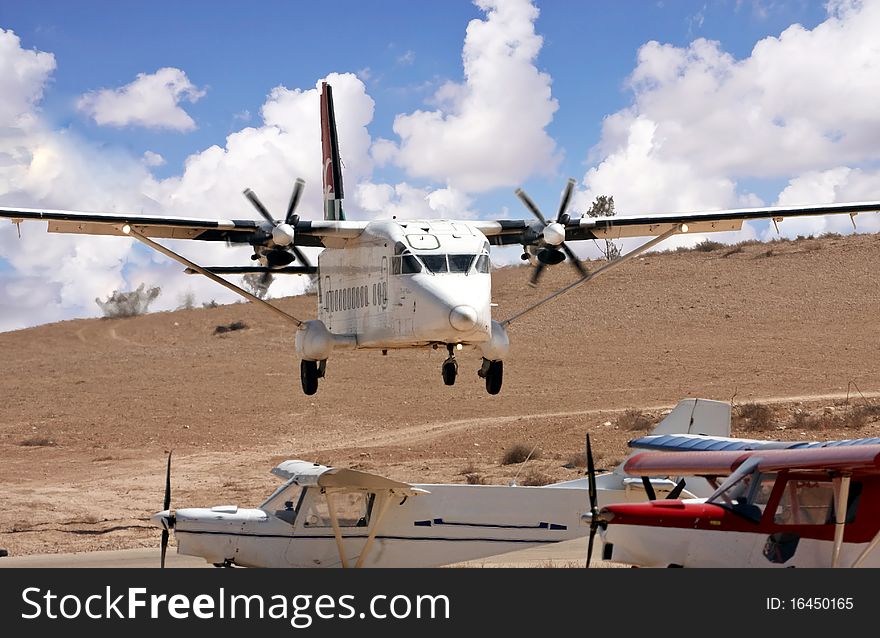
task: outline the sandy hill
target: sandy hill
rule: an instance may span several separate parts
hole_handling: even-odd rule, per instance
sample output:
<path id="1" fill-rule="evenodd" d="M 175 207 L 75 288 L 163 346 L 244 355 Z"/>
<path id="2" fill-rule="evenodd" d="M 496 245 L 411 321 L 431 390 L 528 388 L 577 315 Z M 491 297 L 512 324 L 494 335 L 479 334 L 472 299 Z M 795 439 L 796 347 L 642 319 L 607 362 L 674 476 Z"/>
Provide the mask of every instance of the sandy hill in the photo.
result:
<path id="1" fill-rule="evenodd" d="M 534 482 L 572 478 L 583 470 L 562 467 L 582 450 L 584 432 L 592 432 L 601 465 L 611 466 L 625 454 L 625 442 L 683 397 L 701 397 L 767 405 L 766 418 L 737 421 L 738 433 L 771 438 L 837 438 L 880 435 L 875 410 L 848 419 L 855 406 L 872 405 L 880 388 L 880 235 L 858 235 L 646 255 L 521 319 L 511 326 L 512 355 L 505 362 L 504 389 L 489 397 L 476 373 L 480 359 L 477 351 L 462 351 L 457 385 L 443 386 L 439 371 L 445 352 L 338 353 L 332 357 L 318 394 L 308 398 L 301 393 L 291 328 L 270 313 L 248 304 L 153 314 L 129 319 L 77 320 L 0 334 L 0 481 L 5 503 L 0 519 L 0 546 L 19 553 L 157 545 L 158 533 L 143 520 L 161 505 L 165 451 L 174 449 L 174 505 L 206 505 L 228 502 L 254 506 L 276 486 L 268 471 L 281 458 L 303 458 L 377 471 L 406 480 L 508 482 L 517 474 Z M 505 318 L 572 280 L 572 270 L 564 265 L 549 271 L 539 292 L 527 287 L 527 268 L 502 268 L 492 275 L 496 317 Z M 523 467 L 499 464 L 504 451 L 515 442 L 539 449 L 540 457 Z M 315 297 L 278 299 L 279 305 L 300 318 L 315 317 Z M 215 327 L 243 321 L 248 328 L 216 335 Z"/>

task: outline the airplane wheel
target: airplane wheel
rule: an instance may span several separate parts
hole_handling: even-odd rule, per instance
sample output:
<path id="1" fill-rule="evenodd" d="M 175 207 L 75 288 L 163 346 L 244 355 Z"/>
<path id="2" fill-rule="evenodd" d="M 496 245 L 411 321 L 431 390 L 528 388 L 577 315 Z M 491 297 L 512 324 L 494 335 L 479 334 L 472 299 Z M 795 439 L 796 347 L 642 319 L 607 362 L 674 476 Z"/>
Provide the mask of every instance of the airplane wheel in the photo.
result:
<path id="1" fill-rule="evenodd" d="M 442 364 L 442 376 L 445 385 L 450 386 L 455 384 L 457 374 L 458 365 L 455 360 L 448 360 Z"/>
<path id="2" fill-rule="evenodd" d="M 503 378 L 503 361 L 491 361 L 485 378 L 486 380 L 486 389 L 489 394 L 494 395 L 498 394 L 501 390 Z"/>
<path id="3" fill-rule="evenodd" d="M 316 393 L 318 388 L 318 365 L 316 361 L 301 360 L 301 380 L 303 392 L 307 395 L 312 395 Z"/>

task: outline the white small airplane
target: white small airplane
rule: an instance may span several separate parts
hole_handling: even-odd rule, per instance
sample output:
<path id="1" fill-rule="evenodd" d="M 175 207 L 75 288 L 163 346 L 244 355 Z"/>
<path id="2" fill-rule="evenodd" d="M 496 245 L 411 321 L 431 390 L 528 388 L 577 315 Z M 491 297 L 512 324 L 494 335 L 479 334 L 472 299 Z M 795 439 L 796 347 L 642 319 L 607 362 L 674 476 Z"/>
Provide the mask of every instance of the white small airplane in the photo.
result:
<path id="1" fill-rule="evenodd" d="M 163 510 L 151 516 L 151 522 L 162 529 L 161 564 L 163 568 L 171 529 L 175 534 L 178 553 L 200 557 L 217 566 L 276 567 L 432 567 L 487 557 L 539 545 L 574 539 L 587 534 L 580 518 L 587 501 L 589 485 L 586 477 L 542 487 L 450 484 L 411 484 L 360 471 L 328 467 L 301 460 L 288 460 L 276 466 L 271 472 L 285 481 L 258 508 L 246 509 L 231 505 L 203 508 L 171 509 L 170 458 L 169 454 Z M 598 492 L 597 502 L 642 501 L 656 493 L 690 497 L 707 496 L 713 489 L 704 479 L 694 478 L 686 484 L 661 476 L 648 478 L 624 474 L 621 463 L 614 471 L 592 476 Z M 700 399 L 686 399 L 655 427 L 654 434 L 688 433 L 721 436 L 729 435 L 730 415 L 728 404 Z"/>
<path id="2" fill-rule="evenodd" d="M 772 219 L 775 223 L 787 217 L 849 214 L 853 220 L 858 213 L 880 211 L 879 201 L 835 204 L 593 218 L 586 216 L 573 218 L 567 211 L 576 181 L 567 181 L 555 218 L 548 219 L 520 188 L 515 192 L 536 220 L 404 220 L 346 221 L 343 209 L 343 185 L 331 86 L 322 83 L 321 118 L 324 177 L 324 221 L 308 221 L 295 213 L 305 182 L 296 180 L 285 216 L 276 219 L 249 188 L 243 192 L 265 221 L 0 207 L 0 216 L 18 224 L 27 220 L 47 220 L 49 232 L 129 236 L 250 300 L 280 315 L 296 327 L 295 348 L 301 360 L 301 381 L 304 394 L 314 395 L 334 349 L 386 350 L 404 348 L 446 347 L 448 355 L 441 368 L 444 384 L 454 385 L 458 370 L 456 351 L 466 346 L 478 349 L 483 359 L 477 375 L 485 380 L 487 393 L 497 394 L 502 386 L 504 361 L 510 346 L 506 327 L 516 319 L 651 248 L 674 234 L 740 230 L 745 220 Z M 577 280 L 527 308 L 498 322 L 492 316 L 489 246 L 519 244 L 523 249 L 522 258 L 535 266 L 531 284 L 536 284 L 544 268 L 567 260 L 578 272 Z M 276 273 L 317 274 L 318 294 L 317 319 L 301 320 L 219 276 L 257 272 L 269 277 Z M 205 268 L 155 242 L 154 237 L 249 244 L 255 250 L 251 259 L 260 265 Z M 653 237 L 641 245 L 589 273 L 565 242 L 628 238 Z M 317 268 L 311 265 L 300 247 L 321 247 Z"/>
<path id="3" fill-rule="evenodd" d="M 600 529 L 604 560 L 645 567 L 880 567 L 880 509 L 880 440 L 875 438 L 820 442 L 763 442 L 720 437 L 715 442 L 676 436 L 654 442 L 657 450 L 686 449 L 690 451 L 643 452 L 629 458 L 623 470 L 636 474 L 674 473 L 686 476 L 701 476 L 717 487 L 708 498 L 653 501 L 646 503 L 610 504 L 584 515 L 584 520 L 590 523 L 590 538 Z"/>

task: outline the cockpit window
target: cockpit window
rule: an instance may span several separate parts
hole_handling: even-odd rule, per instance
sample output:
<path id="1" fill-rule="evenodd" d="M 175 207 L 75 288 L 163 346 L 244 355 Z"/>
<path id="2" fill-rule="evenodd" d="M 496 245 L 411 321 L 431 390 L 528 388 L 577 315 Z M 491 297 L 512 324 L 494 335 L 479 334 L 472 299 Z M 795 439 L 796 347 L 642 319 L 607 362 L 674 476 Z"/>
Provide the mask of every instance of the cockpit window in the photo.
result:
<path id="1" fill-rule="evenodd" d="M 733 481 L 728 480 L 709 498 L 709 502 L 719 505 L 751 520 L 757 522 L 761 520 L 777 477 L 776 473 L 760 473 L 756 471 L 744 474 Z M 736 478 L 732 474 L 730 478 Z"/>
<path id="2" fill-rule="evenodd" d="M 467 273 L 470 269 L 470 267 L 476 255 L 470 254 L 448 254 L 449 267 L 449 271 L 453 273 Z"/>
<path id="3" fill-rule="evenodd" d="M 445 254 L 421 254 L 420 257 L 429 271 L 435 274 L 439 274 L 448 272 L 447 262 Z"/>
<path id="4" fill-rule="evenodd" d="M 478 256 L 475 265 L 475 269 L 477 273 L 482 273 L 484 274 L 489 273 L 490 265 L 489 254 L 482 254 Z"/>

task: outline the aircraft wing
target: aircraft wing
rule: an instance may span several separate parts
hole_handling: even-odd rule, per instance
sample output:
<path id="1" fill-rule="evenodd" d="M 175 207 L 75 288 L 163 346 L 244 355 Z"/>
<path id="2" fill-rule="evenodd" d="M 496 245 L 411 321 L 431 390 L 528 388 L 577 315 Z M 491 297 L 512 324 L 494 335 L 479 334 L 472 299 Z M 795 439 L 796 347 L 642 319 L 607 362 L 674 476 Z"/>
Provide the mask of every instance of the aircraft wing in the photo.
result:
<path id="1" fill-rule="evenodd" d="M 829 441 L 779 441 L 687 434 L 647 435 L 628 442 L 628 446 L 636 449 L 658 451 L 740 451 L 776 449 L 801 449 L 831 447 L 839 447 L 880 444 L 880 437 L 875 437 Z"/>
<path id="2" fill-rule="evenodd" d="M 740 230 L 744 221 L 767 219 L 778 221 L 791 217 L 812 217 L 836 214 L 847 214 L 854 216 L 860 213 L 880 212 L 880 201 L 801 206 L 749 208 L 713 211 L 635 215 L 624 215 L 594 218 L 585 216 L 571 219 L 565 224 L 566 241 L 658 236 L 682 224 L 686 224 L 690 233 L 701 233 Z M 470 222 L 486 234 L 492 244 L 499 245 L 523 243 L 543 230 L 543 225 L 536 221 L 526 220 L 495 220 Z"/>
<path id="3" fill-rule="evenodd" d="M 148 215 L 128 213 L 109 213 L 40 209 L 0 207 L 0 219 L 4 218 L 18 224 L 24 221 L 46 221 L 48 232 L 99 235 L 125 235 L 122 230 L 123 226 L 128 225 L 147 237 L 181 239 L 263 245 L 271 240 L 272 226 L 266 222 L 244 219 L 231 219 Z M 358 236 L 366 226 L 366 222 L 313 221 L 299 220 L 294 227 L 294 243 L 298 246 L 324 247 L 326 241 L 334 239 L 346 239 Z"/>
<path id="4" fill-rule="evenodd" d="M 270 471 L 274 474 L 297 485 L 358 490 L 381 490 L 392 491 L 397 494 L 414 495 L 428 493 L 425 489 L 418 488 L 406 483 L 386 478 L 375 474 L 343 468 L 333 468 L 299 460 L 288 460 L 278 465 Z"/>
<path id="5" fill-rule="evenodd" d="M 749 458 L 756 458 L 758 471 L 770 472 L 788 469 L 838 471 L 858 471 L 862 473 L 880 474 L 880 444 L 809 448 L 738 451 L 643 452 L 632 457 L 627 461 L 624 468 L 627 473 L 638 475 L 667 475 L 728 476 Z"/>

